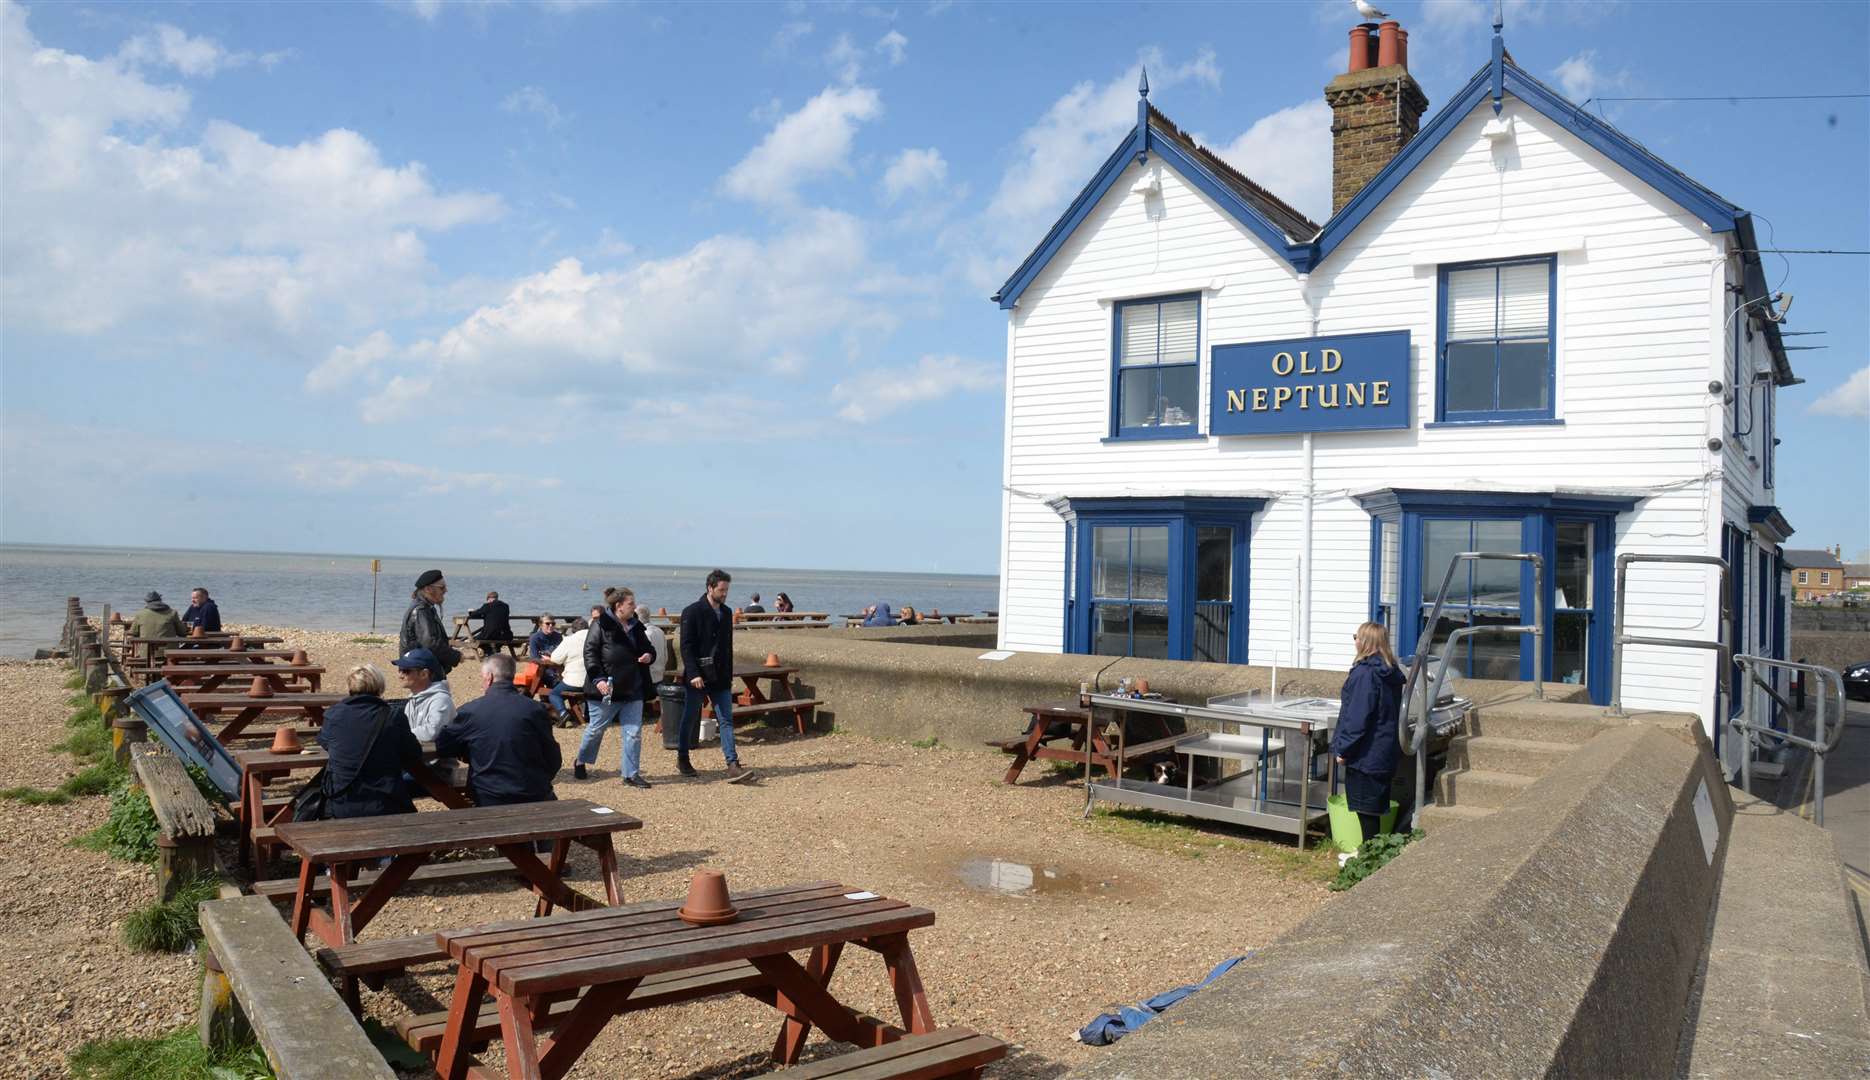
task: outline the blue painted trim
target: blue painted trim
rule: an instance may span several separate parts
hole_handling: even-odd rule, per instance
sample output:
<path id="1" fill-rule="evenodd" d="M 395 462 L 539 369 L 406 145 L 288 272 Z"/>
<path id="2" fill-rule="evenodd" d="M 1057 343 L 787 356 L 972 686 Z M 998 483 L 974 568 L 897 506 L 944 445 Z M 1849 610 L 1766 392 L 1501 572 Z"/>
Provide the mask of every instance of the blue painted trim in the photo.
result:
<path id="1" fill-rule="evenodd" d="M 1796 532 L 1776 505 L 1756 505 L 1748 508 L 1748 522 L 1755 526 L 1764 526 L 1759 530 L 1775 542 L 1782 544 Z"/>
<path id="2" fill-rule="evenodd" d="M 1496 116 L 1502 112 L 1504 91 L 1505 64 L 1505 49 L 1500 27 L 1496 24 L 1494 33 L 1491 40 L 1491 57 L 1490 66 L 1492 89 L 1492 109 Z"/>
<path id="3" fill-rule="evenodd" d="M 1012 309 L 1023 292 L 1043 269 L 1125 169 L 1133 156 L 1146 141 L 1146 127 L 1143 131 L 1133 130 L 1106 160 L 1089 184 L 1077 197 L 1039 245 L 992 298 L 1003 309 Z"/>
<path id="4" fill-rule="evenodd" d="M 1390 488 L 1356 497 L 1358 502 L 1371 514 L 1392 514 L 1398 511 L 1421 512 L 1440 510 L 1546 510 L 1575 511 L 1583 514 L 1602 513 L 1616 514 L 1633 509 L 1641 497 L 1632 495 L 1493 492 L 1473 492 Z"/>
<path id="5" fill-rule="evenodd" d="M 1474 420 L 1432 421 L 1422 425 L 1424 430 L 1435 429 L 1477 429 L 1534 426 L 1562 427 L 1567 424 L 1563 418 L 1545 418 Z"/>
<path id="6" fill-rule="evenodd" d="M 1111 319 L 1110 402 L 1106 442 L 1117 441 L 1200 438 L 1199 400 L 1201 360 L 1206 344 L 1201 335 L 1202 293 L 1169 294 L 1119 301 L 1112 305 Z M 1196 316 L 1197 338 L 1195 361 L 1191 364 L 1154 365 L 1160 367 L 1193 367 L 1196 373 L 1196 399 L 1189 424 L 1128 428 L 1121 426 L 1122 406 L 1121 393 L 1122 317 L 1125 310 L 1133 307 L 1154 306 L 1191 300 L 1197 305 Z M 1158 312 L 1158 353 L 1160 349 L 1160 312 Z"/>
<path id="7" fill-rule="evenodd" d="M 1558 348 L 1556 329 L 1557 288 L 1556 255 L 1441 264 L 1437 270 L 1437 328 L 1434 369 L 1436 380 L 1435 413 L 1437 424 L 1505 424 L 1555 420 L 1556 402 L 1556 359 Z M 1497 313 L 1499 270 L 1506 266 L 1545 264 L 1548 271 L 1548 323 L 1546 339 L 1548 349 L 1547 384 L 1547 408 L 1535 410 L 1475 410 L 1456 414 L 1461 419 L 1449 420 L 1446 408 L 1447 378 L 1446 374 L 1448 277 L 1451 272 L 1490 268 L 1495 271 Z M 1500 364 L 1499 343 L 1515 339 L 1499 337 L 1496 324 L 1494 369 L 1495 399 L 1497 403 Z"/>
<path id="8" fill-rule="evenodd" d="M 1152 149 L 1189 181 L 1218 204 L 1276 254 L 1291 261 L 1294 249 L 1307 249 L 1308 243 L 1295 243 L 1256 208 L 1244 200 L 1196 159 L 1190 156 L 1175 142 L 1165 139 L 1152 142 Z"/>

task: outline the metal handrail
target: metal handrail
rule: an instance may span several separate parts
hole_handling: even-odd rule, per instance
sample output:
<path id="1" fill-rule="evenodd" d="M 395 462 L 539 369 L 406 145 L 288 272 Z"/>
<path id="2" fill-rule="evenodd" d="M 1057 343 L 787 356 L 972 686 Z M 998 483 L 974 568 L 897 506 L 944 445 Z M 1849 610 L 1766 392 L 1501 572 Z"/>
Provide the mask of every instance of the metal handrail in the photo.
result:
<path id="1" fill-rule="evenodd" d="M 1532 563 L 1534 579 L 1531 623 L 1514 626 L 1469 626 L 1452 630 L 1444 646 L 1452 657 L 1452 646 L 1462 638 L 1488 632 L 1530 634 L 1534 639 L 1533 657 L 1534 697 L 1543 700 L 1544 656 L 1543 560 L 1540 554 L 1472 551 L 1453 555 L 1425 626 L 1431 643 L 1457 564 L 1487 559 Z M 1426 796 L 1427 760 L 1421 751 L 1426 743 L 1431 716 L 1447 674 L 1448 664 L 1441 664 L 1431 689 L 1424 694 L 1423 676 L 1429 656 L 1428 643 L 1419 643 L 1403 691 L 1404 708 L 1398 714 L 1398 741 L 1403 754 L 1415 755 L 1417 776 L 1415 805 L 1418 824 Z M 1415 735 L 1411 739 L 1412 719 Z"/>
<path id="2" fill-rule="evenodd" d="M 1617 557 L 1615 584 L 1615 606 L 1611 678 L 1611 700 L 1605 714 L 1617 717 L 1627 716 L 1621 705 L 1621 681 L 1623 649 L 1625 644 L 1708 649 L 1720 653 L 1721 665 L 1717 668 L 1715 730 L 1717 738 L 1724 715 L 1721 710 L 1721 699 L 1726 690 L 1727 672 L 1733 661 L 1732 648 L 1727 642 L 1734 640 L 1730 585 L 1730 569 L 1726 559 L 1714 556 L 1626 553 Z M 1709 565 L 1718 566 L 1721 571 L 1720 597 L 1721 615 L 1715 642 L 1683 638 L 1657 638 L 1629 635 L 1624 633 L 1627 596 L 1627 571 L 1629 565 L 1636 562 Z"/>
<path id="3" fill-rule="evenodd" d="M 1747 654 L 1733 656 L 1732 662 L 1744 670 L 1751 681 L 1767 686 L 1755 670 L 1755 665 L 1817 674 L 1831 683 L 1835 690 L 1839 720 L 1835 732 L 1828 738 L 1826 732 L 1826 693 L 1817 693 L 1814 739 L 1809 739 L 1753 722 L 1753 694 L 1746 694 L 1740 714 L 1727 721 L 1739 737 L 1747 740 L 1749 732 L 1764 733 L 1805 748 L 1813 752 L 1814 822 L 1821 828 L 1824 824 L 1824 764 L 1827 753 L 1836 748 L 1846 727 L 1844 686 L 1841 672 L 1821 666 Z M 1751 740 L 1742 748 L 1740 770 L 1743 791 L 1751 796 Z"/>

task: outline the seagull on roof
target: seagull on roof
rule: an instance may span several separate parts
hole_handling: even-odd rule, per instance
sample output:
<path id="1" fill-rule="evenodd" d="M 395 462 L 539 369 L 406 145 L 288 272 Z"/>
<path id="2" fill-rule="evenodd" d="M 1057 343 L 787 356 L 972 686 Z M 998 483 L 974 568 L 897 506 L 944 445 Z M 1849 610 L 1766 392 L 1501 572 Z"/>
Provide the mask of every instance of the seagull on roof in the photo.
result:
<path id="1" fill-rule="evenodd" d="M 1391 17 L 1388 13 L 1377 8 L 1365 0 L 1354 0 L 1355 7 L 1363 18 L 1370 20 L 1383 20 Z"/>

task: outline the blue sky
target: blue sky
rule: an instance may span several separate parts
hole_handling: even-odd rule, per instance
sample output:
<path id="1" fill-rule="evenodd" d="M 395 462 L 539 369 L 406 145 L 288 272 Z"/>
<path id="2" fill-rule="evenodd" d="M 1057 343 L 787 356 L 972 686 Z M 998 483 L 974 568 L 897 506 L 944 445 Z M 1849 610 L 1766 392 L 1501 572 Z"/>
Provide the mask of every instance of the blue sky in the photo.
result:
<path id="1" fill-rule="evenodd" d="M 992 573 L 997 567 L 1005 319 L 987 299 L 1133 122 L 1136 69 L 1147 62 L 1156 104 L 1256 179 L 1322 221 L 1328 208 L 1329 134 L 1321 87 L 1340 67 L 1353 8 L 1341 2 L 1186 5 L 388 3 L 312 4 L 16 4 L 0 6 L 0 540 Z M 1574 97 L 1866 93 L 1870 7 L 1860 3 L 1747 5 L 1509 2 L 1506 40 L 1518 63 Z M 1781 247 L 1870 249 L 1870 101 L 1605 103 L 1604 115 L 1697 179 L 1770 222 L 1760 238 Z M 1782 394 L 1780 501 L 1804 546 L 1870 547 L 1870 258 L 1793 256 L 1767 262 L 1776 286 L 1797 295 L 1789 326 L 1829 349 L 1793 354 L 1807 384 Z M 1490 3 L 1397 1 L 1416 75 L 1436 108 L 1486 59 Z"/>

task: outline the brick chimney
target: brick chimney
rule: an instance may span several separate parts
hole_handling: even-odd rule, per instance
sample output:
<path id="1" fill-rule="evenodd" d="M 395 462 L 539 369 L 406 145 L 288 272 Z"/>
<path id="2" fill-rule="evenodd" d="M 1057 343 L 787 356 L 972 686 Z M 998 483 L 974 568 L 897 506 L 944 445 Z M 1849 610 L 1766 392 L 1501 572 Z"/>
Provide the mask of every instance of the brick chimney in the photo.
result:
<path id="1" fill-rule="evenodd" d="M 1332 213 L 1339 211 L 1417 134 L 1421 117 L 1428 107 L 1427 97 L 1407 70 L 1407 33 L 1393 20 L 1379 24 L 1361 24 L 1351 29 L 1348 68 L 1325 87 L 1326 100 L 1333 112 L 1333 160 Z"/>

